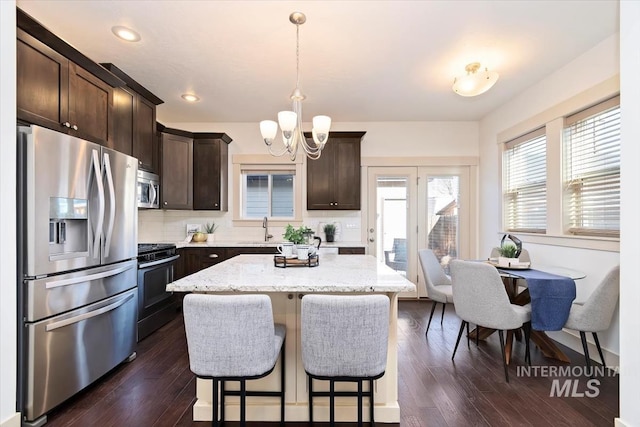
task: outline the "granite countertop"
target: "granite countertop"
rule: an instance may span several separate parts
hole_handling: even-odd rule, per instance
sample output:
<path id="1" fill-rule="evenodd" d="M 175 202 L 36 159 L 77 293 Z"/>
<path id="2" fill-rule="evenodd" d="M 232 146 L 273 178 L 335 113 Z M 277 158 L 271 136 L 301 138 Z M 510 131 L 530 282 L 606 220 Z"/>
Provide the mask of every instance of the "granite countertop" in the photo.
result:
<path id="1" fill-rule="evenodd" d="M 240 255 L 168 284 L 167 291 L 190 292 L 333 292 L 339 293 L 368 292 L 396 292 L 415 291 L 415 285 L 399 274 L 382 263 L 378 262 L 375 257 L 367 255 L 353 255 L 345 256 L 320 254 L 319 265 L 315 267 L 300 266 L 283 268 L 274 267 L 274 255 Z"/>
<path id="2" fill-rule="evenodd" d="M 283 241 L 271 241 L 267 242 L 261 241 L 220 241 L 196 243 L 183 241 L 170 243 L 175 243 L 177 248 L 190 247 L 204 247 L 202 248 L 211 247 L 274 247 Z M 346 247 L 366 247 L 365 243 L 349 241 L 331 242 L 330 243 L 323 241 L 321 247 L 333 248 Z"/>

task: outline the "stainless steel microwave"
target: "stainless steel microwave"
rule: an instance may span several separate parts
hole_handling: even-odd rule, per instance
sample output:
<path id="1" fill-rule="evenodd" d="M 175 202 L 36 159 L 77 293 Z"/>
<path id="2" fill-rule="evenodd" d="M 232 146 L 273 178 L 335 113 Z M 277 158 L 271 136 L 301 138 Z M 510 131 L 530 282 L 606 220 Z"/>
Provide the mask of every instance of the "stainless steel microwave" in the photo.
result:
<path id="1" fill-rule="evenodd" d="M 137 200 L 138 208 L 150 209 L 159 208 L 159 198 L 160 194 L 159 187 L 159 176 L 155 174 L 142 170 L 138 170 L 137 181 Z"/>

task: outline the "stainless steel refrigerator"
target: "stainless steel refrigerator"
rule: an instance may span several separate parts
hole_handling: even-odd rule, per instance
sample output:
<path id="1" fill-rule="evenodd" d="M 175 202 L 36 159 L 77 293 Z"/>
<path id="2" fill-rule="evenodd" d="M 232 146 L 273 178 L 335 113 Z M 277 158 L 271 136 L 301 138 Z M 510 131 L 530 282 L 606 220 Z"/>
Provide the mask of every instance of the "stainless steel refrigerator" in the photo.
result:
<path id="1" fill-rule="evenodd" d="M 19 253 L 18 312 L 20 317 L 18 401 L 25 425 L 40 425 L 46 421 L 46 413 L 105 374 L 126 359 L 135 356 L 137 312 L 137 202 L 136 195 L 137 159 L 90 142 L 37 126 L 20 127 L 18 131 L 18 249 Z"/>

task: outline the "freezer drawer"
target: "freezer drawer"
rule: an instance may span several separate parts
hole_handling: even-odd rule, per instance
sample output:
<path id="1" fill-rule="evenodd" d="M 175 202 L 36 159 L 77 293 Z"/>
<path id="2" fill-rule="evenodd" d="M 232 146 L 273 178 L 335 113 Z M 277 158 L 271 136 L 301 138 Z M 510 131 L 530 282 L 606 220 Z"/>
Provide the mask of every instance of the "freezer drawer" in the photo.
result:
<path id="1" fill-rule="evenodd" d="M 121 294 L 74 311 L 39 322 L 26 324 L 26 342 L 28 346 L 27 381 L 24 414 L 28 421 L 33 421 L 90 384 L 119 364 L 134 352 L 136 347 L 136 331 L 137 289 L 132 289 Z"/>
<path id="2" fill-rule="evenodd" d="M 25 317 L 27 322 L 32 322 L 63 313 L 76 308 L 105 299 L 137 286 L 137 261 L 133 260 L 107 266 L 33 280 L 25 280 L 24 309 Z"/>

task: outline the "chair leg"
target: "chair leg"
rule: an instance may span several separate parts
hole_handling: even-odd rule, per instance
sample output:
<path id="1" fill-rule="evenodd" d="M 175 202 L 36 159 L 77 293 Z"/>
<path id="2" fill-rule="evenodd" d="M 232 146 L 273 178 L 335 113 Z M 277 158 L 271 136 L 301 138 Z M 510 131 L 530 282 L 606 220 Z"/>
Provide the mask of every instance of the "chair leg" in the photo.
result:
<path id="1" fill-rule="evenodd" d="M 309 421 L 312 426 L 313 424 L 313 380 L 310 376 L 306 376 L 308 377 L 309 393 Z"/>
<path id="2" fill-rule="evenodd" d="M 219 426 L 218 419 L 218 380 L 214 378 L 212 380 L 212 396 L 213 394 L 212 403 L 212 425 L 213 427 L 217 427 Z"/>
<path id="3" fill-rule="evenodd" d="M 452 359 L 453 361 L 462 335 L 462 334 L 467 323 L 466 321 L 462 320 L 461 326 L 459 332 L 452 357 Z"/>
<path id="4" fill-rule="evenodd" d="M 240 423 L 241 427 L 245 427 L 246 423 L 246 381 L 241 379 L 240 384 Z"/>
<path id="5" fill-rule="evenodd" d="M 592 332 L 593 337 L 602 363 L 602 365 L 605 369 L 606 368 L 606 364 L 604 359 L 603 354 L 599 341 L 598 337 L 596 332 Z"/>
<path id="6" fill-rule="evenodd" d="M 286 372 L 285 363 L 285 347 L 286 341 L 283 341 L 281 351 L 281 376 L 280 380 L 281 384 L 281 414 L 280 412 L 281 418 L 281 427 L 284 427 L 285 417 L 285 370 Z"/>
<path id="7" fill-rule="evenodd" d="M 501 349 L 502 359 L 505 374 L 506 382 L 509 383 L 508 368 L 506 361 L 505 348 L 504 339 L 504 335 L 502 330 L 498 330 Z"/>
<path id="8" fill-rule="evenodd" d="M 362 411 L 363 407 L 363 380 L 358 380 L 357 383 L 358 387 L 357 394 L 357 398 L 358 422 L 358 427 L 362 427 L 363 423 Z"/>
<path id="9" fill-rule="evenodd" d="M 588 372 L 591 372 L 591 365 L 587 342 L 586 338 L 586 334 L 584 331 L 580 331 L 580 334 L 584 352 L 585 356 L 586 364 Z"/>
<path id="10" fill-rule="evenodd" d="M 470 341 L 469 334 L 470 334 L 469 329 L 469 324 L 467 321 L 466 328 L 467 344 L 468 348 L 469 346 L 469 339 Z"/>
<path id="11" fill-rule="evenodd" d="M 335 425 L 335 384 L 334 380 L 330 380 L 330 427 L 334 427 Z"/>
<path id="12" fill-rule="evenodd" d="M 370 399 L 370 423 L 371 427 L 375 427 L 374 410 L 375 405 L 374 400 L 374 380 L 370 379 L 369 381 Z"/>
<path id="13" fill-rule="evenodd" d="M 432 310 L 431 308 L 430 316 L 428 322 L 427 329 L 426 327 L 425 337 L 428 333 L 429 327 L 435 310 L 437 303 L 436 301 L 433 301 Z"/>
<path id="14" fill-rule="evenodd" d="M 442 307 L 441 320 L 441 327 L 443 323 L 444 314 L 445 314 L 446 303 L 442 303 Z"/>
<path id="15" fill-rule="evenodd" d="M 220 381 L 220 419 L 221 423 L 224 423 L 225 419 L 225 409 L 226 395 L 226 391 L 225 387 L 226 383 L 223 379 L 223 381 Z"/>
<path id="16" fill-rule="evenodd" d="M 524 334 L 525 342 L 525 362 L 529 365 L 527 366 L 531 366 L 530 345 L 531 326 L 531 322 L 525 322 L 523 325 Z"/>

